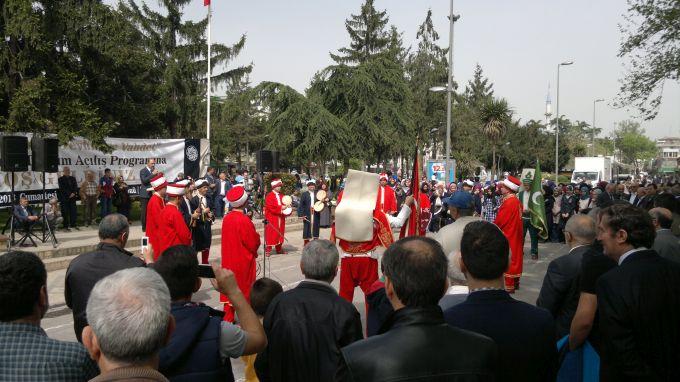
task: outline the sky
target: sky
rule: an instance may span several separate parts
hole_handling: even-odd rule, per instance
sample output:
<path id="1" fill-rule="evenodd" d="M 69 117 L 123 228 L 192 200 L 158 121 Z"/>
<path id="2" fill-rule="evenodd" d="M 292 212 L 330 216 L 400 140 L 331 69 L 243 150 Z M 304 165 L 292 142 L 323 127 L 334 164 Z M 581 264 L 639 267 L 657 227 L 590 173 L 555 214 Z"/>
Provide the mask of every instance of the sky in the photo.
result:
<path id="1" fill-rule="evenodd" d="M 626 0 L 454 0 L 454 13 L 462 16 L 455 25 L 454 42 L 454 79 L 464 85 L 472 76 L 476 63 L 480 64 L 486 76 L 493 82 L 495 95 L 506 98 L 514 112 L 515 118 L 544 120 L 546 94 L 550 83 L 553 113 L 556 106 L 556 91 L 557 63 L 572 59 L 575 63 L 560 70 L 560 113 L 568 118 L 593 123 L 593 99 L 604 98 L 606 102 L 598 103 L 595 124 L 606 136 L 614 129 L 616 122 L 627 119 L 639 120 L 651 138 L 680 135 L 680 84 L 667 82 L 659 115 L 653 121 L 642 121 L 636 110 L 616 109 L 612 106 L 625 70 L 626 59 L 617 57 L 618 48 L 622 39 L 618 24 L 624 22 Z M 239 57 L 230 63 L 228 67 L 251 63 L 255 66 L 250 78 L 253 85 L 266 81 L 282 82 L 302 92 L 307 87 L 314 73 L 333 63 L 329 53 L 349 44 L 344 22 L 350 15 L 359 13 L 362 0 L 261 0 L 239 1 L 213 0 L 213 42 L 234 44 L 242 33 L 247 35 L 246 44 Z M 440 36 L 440 46 L 448 46 L 448 26 L 449 0 L 375 0 L 377 10 L 387 10 L 389 22 L 403 32 L 404 45 L 416 47 L 416 32 L 426 15 L 428 8 L 432 8 L 434 25 Z M 186 17 L 193 19 L 205 16 L 207 10 L 202 1 L 196 0 L 185 8 Z"/>

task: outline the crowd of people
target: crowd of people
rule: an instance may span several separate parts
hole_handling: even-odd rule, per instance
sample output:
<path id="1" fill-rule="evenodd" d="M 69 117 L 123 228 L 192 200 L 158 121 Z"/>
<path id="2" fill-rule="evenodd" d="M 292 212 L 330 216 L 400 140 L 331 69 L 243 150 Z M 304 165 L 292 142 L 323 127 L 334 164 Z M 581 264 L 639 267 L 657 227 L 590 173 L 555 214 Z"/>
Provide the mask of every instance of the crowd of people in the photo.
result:
<path id="1" fill-rule="evenodd" d="M 49 306 L 45 265 L 34 253 L 12 251 L 0 256 L 0 341 L 10 345 L 0 348 L 0 380 L 112 381 L 117 380 L 235 380 L 229 359 L 243 357 L 247 381 L 384 381 L 405 380 L 480 381 L 553 381 L 571 365 L 581 373 L 595 373 L 603 381 L 670 381 L 680 379 L 680 238 L 671 230 L 678 224 L 678 185 L 640 184 L 602 184 L 591 191 L 587 186 L 543 184 L 546 215 L 552 214 L 550 194 L 559 193 L 560 202 L 574 207 L 567 214 L 558 209 L 558 230 L 570 251 L 550 262 L 535 306 L 518 300 L 511 294 L 520 288 L 526 233 L 531 239 L 529 256 L 537 259 L 539 230 L 525 214 L 531 181 L 508 175 L 495 184 L 481 184 L 470 179 L 447 185 L 422 179 L 414 196 L 411 181 L 395 179 L 391 174 L 353 173 L 346 184 L 337 184 L 338 192 L 318 195 L 326 183 L 310 180 L 300 195 L 297 214 L 305 221 L 300 268 L 305 279 L 289 291 L 272 279 L 256 277 L 258 249 L 264 242 L 263 254 L 284 253 L 285 221 L 292 208 L 281 193 L 282 180 L 272 179 L 264 201 L 265 235 L 262 241 L 247 211 L 250 197 L 248 175 L 232 182 L 211 168 L 204 179 L 166 179 L 150 161 L 140 175 L 149 198 L 143 205 L 143 222 L 151 247 L 139 257 L 126 250 L 131 225 L 124 214 L 108 213 L 99 222 L 99 243 L 96 249 L 72 259 L 65 276 L 65 300 L 72 313 L 77 344 L 49 339 L 39 325 Z M 207 278 L 219 294 L 223 309 L 214 309 L 191 299 Z M 223 213 L 219 261 L 207 265 L 213 219 Z M 322 211 L 336 205 L 330 240 L 319 239 Z M 356 286 L 366 295 L 366 329 L 353 302 Z M 574 359 L 587 348 L 599 357 L 598 368 Z M 373 179 L 380 184 L 367 195 L 361 182 Z M 214 276 L 198 277 L 208 266 Z M 330 286 L 339 275 L 339 292 Z"/>

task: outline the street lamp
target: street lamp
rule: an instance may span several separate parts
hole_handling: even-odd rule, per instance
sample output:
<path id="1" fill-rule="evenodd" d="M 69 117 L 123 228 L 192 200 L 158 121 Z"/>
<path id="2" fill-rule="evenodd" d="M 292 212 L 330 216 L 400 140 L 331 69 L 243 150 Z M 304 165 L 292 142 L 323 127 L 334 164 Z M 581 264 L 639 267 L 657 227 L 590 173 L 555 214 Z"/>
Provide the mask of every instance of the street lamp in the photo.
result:
<path id="1" fill-rule="evenodd" d="M 605 100 L 601 98 L 598 99 L 593 100 L 593 117 L 591 129 L 591 156 L 595 156 L 595 155 L 594 132 L 595 128 L 596 104 L 599 102 L 603 102 Z"/>
<path id="2" fill-rule="evenodd" d="M 454 23 L 461 17 L 458 15 L 454 15 L 453 8 L 453 0 L 450 0 L 449 27 L 450 25 L 449 34 L 448 63 L 448 73 L 447 86 L 435 86 L 430 88 L 429 90 L 435 92 L 440 92 L 447 91 L 447 114 L 446 137 L 446 156 L 445 158 L 446 168 L 444 180 L 447 185 L 448 183 L 448 176 L 450 168 L 450 153 L 451 131 L 451 115 L 452 101 L 453 85 L 452 81 L 453 75 L 453 49 L 454 27 Z"/>
<path id="3" fill-rule="evenodd" d="M 572 65 L 574 61 L 567 61 L 560 63 L 557 67 L 557 83 L 556 122 L 556 127 L 555 136 L 556 140 L 555 147 L 555 182 L 558 183 L 559 165 L 559 121 L 560 117 L 559 110 L 559 98 L 560 76 L 560 67 L 565 66 Z"/>

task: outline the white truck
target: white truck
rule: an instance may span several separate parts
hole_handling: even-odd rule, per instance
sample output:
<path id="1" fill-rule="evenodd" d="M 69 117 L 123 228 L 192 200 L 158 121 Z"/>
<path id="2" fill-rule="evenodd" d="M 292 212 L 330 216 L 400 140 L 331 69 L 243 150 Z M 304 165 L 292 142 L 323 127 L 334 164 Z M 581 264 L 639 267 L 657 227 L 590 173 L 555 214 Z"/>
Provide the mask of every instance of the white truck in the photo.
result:
<path id="1" fill-rule="evenodd" d="M 580 183 L 584 181 L 595 187 L 601 181 L 612 182 L 612 171 L 611 158 L 598 156 L 599 157 L 576 157 L 575 160 L 574 169 L 571 180 L 572 183 Z"/>

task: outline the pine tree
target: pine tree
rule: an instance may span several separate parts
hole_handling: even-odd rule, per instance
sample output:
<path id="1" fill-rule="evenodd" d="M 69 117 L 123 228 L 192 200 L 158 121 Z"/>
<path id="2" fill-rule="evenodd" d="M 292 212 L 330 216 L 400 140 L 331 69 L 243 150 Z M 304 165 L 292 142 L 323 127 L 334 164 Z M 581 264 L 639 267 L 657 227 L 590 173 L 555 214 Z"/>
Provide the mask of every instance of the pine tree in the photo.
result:
<path id="1" fill-rule="evenodd" d="M 483 107 L 485 103 L 493 98 L 494 91 L 493 90 L 493 83 L 490 83 L 488 78 L 484 77 L 481 66 L 477 63 L 472 80 L 469 80 L 463 96 L 464 100 L 474 109 L 479 110 Z"/>
<path id="2" fill-rule="evenodd" d="M 202 136 L 207 78 L 207 43 L 205 36 L 207 25 L 207 17 L 197 22 L 182 20 L 182 10 L 191 0 L 161 0 L 160 4 L 164 11 L 156 12 L 143 3 L 141 7 L 133 0 L 129 0 L 119 6 L 124 14 L 131 18 L 145 36 L 143 42 L 149 50 L 155 53 L 155 63 L 160 81 L 163 85 L 160 90 L 162 120 L 170 137 Z M 229 47 L 213 42 L 211 62 L 212 68 L 224 66 L 239 54 L 245 44 L 246 38 L 243 34 L 238 42 Z M 251 72 L 252 64 L 219 73 L 212 72 L 212 86 L 228 85 L 237 83 L 243 75 Z"/>
<path id="3" fill-rule="evenodd" d="M 410 85 L 413 95 L 414 122 L 416 132 L 424 142 L 433 141 L 440 141 L 444 136 L 444 126 L 446 107 L 446 95 L 429 91 L 430 87 L 447 83 L 447 62 L 446 55 L 447 49 L 443 49 L 436 44 L 440 37 L 432 24 L 432 11 L 428 10 L 426 17 L 417 32 L 418 48 L 416 52 L 409 55 L 406 66 Z"/>
<path id="4" fill-rule="evenodd" d="M 340 55 L 330 54 L 334 61 L 339 64 L 360 64 L 381 53 L 389 46 L 391 36 L 384 30 L 389 21 L 385 10 L 378 12 L 373 5 L 374 0 L 366 0 L 361 9 L 359 15 L 352 15 L 345 23 L 347 32 L 349 33 L 351 41 L 348 48 L 344 47 L 339 49 Z"/>

